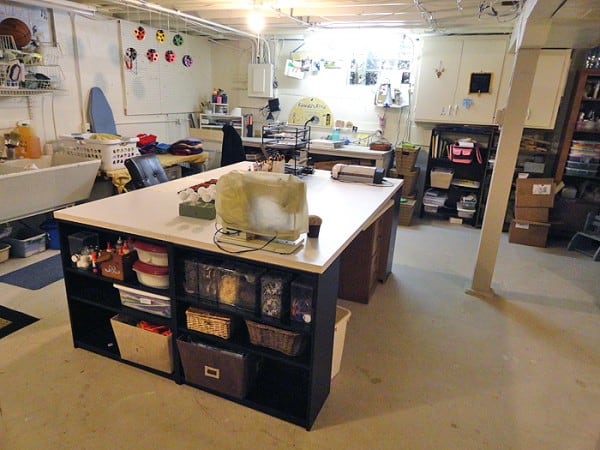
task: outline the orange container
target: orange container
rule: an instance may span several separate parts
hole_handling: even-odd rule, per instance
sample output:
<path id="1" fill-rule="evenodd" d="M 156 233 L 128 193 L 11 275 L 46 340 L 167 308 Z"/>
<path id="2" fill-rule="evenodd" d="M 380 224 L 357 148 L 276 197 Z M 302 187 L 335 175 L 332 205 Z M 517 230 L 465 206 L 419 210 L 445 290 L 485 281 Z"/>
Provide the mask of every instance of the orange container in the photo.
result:
<path id="1" fill-rule="evenodd" d="M 33 128 L 29 125 L 24 123 L 20 123 L 17 127 L 17 131 L 20 136 L 20 146 L 22 149 L 20 156 L 27 158 L 36 159 L 40 158 L 42 154 L 41 149 L 41 143 L 39 137 L 35 135 Z"/>

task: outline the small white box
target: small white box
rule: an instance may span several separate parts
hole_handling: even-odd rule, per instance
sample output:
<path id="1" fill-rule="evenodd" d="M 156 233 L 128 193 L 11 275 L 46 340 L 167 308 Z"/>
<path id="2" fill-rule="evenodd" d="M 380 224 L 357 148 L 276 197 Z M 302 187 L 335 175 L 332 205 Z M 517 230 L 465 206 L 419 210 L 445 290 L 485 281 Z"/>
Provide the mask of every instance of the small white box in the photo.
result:
<path id="1" fill-rule="evenodd" d="M 269 98 L 273 97 L 273 80 L 274 68 L 272 64 L 248 64 L 248 97 L 254 97 Z"/>

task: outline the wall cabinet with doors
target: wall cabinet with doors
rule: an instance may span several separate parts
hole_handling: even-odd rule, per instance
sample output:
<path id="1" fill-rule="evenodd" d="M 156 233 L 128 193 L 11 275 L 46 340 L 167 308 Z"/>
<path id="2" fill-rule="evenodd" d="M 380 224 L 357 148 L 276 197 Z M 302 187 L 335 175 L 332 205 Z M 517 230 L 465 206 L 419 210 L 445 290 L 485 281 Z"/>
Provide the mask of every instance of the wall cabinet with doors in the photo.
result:
<path id="1" fill-rule="evenodd" d="M 542 49 L 537 62 L 535 74 L 531 90 L 528 110 L 524 126 L 525 128 L 546 129 L 554 129 L 559 107 L 563 96 L 571 59 L 571 49 Z M 504 67 L 498 100 L 498 109 L 505 108 L 513 69 L 515 54 L 507 54 Z"/>
<path id="2" fill-rule="evenodd" d="M 555 180 L 564 182 L 565 186 L 555 205 L 553 212 L 555 221 L 559 222 L 555 228 L 557 232 L 572 233 L 582 229 L 588 212 L 600 210 L 600 69 L 582 69 L 577 74 L 577 78 L 569 108 L 568 119 L 561 140 L 556 165 Z"/>
<path id="3" fill-rule="evenodd" d="M 494 151 L 497 144 L 498 132 L 497 127 L 483 127 L 460 125 L 444 125 L 432 129 L 431 144 L 426 174 L 423 202 L 421 216 L 426 215 L 436 218 L 459 218 L 475 227 L 481 225 L 485 208 L 484 182 L 490 152 Z M 451 156 L 455 144 L 460 141 L 468 141 L 474 144 L 473 152 L 467 157 L 471 160 L 466 162 L 467 156 L 462 156 L 458 159 Z"/>
<path id="4" fill-rule="evenodd" d="M 452 37 L 445 36 L 428 38 L 424 40 L 416 92 L 415 120 L 425 122 L 488 125 L 494 124 L 496 107 L 508 39 L 504 36 Z"/>

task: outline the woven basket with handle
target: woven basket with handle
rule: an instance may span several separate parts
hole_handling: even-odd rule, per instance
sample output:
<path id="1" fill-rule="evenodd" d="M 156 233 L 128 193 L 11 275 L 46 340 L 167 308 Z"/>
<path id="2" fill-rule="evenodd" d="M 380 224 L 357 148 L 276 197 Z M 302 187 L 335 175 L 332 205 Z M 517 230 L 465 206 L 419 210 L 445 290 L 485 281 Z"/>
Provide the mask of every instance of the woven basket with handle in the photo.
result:
<path id="1" fill-rule="evenodd" d="M 193 307 L 191 307 L 186 310 L 187 329 L 193 330 L 208 334 L 214 335 L 226 339 L 230 339 L 233 327 L 231 318 L 225 315 L 212 312 Z"/>
<path id="2" fill-rule="evenodd" d="M 305 338 L 302 334 L 274 327 L 248 320 L 245 320 L 249 331 L 250 342 L 255 345 L 263 346 L 280 352 L 290 356 L 296 356 L 303 350 L 306 342 Z"/>

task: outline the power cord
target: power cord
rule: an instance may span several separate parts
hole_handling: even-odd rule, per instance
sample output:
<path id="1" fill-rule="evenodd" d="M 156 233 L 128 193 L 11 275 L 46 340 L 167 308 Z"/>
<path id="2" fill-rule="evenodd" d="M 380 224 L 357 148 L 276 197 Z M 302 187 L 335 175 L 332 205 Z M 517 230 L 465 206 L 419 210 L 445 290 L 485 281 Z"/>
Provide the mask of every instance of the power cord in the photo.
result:
<path id="1" fill-rule="evenodd" d="M 235 251 L 224 248 L 219 242 L 217 238 L 218 234 L 229 235 L 240 235 L 240 231 L 230 232 L 227 231 L 223 228 L 218 228 L 215 222 L 215 227 L 216 229 L 213 235 L 213 243 L 221 250 L 228 253 L 233 254 L 238 254 L 256 251 L 263 250 L 271 243 L 276 239 L 276 235 L 271 238 L 264 243 L 261 247 L 253 248 L 246 248 Z"/>

